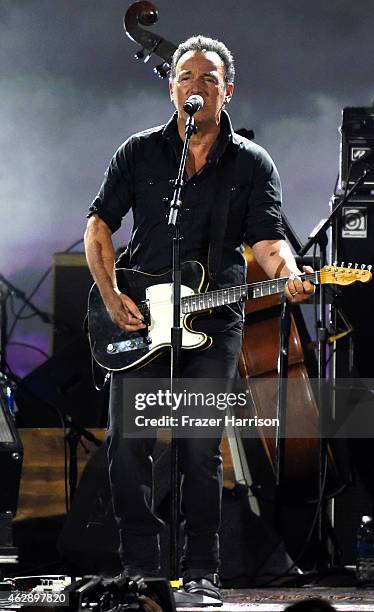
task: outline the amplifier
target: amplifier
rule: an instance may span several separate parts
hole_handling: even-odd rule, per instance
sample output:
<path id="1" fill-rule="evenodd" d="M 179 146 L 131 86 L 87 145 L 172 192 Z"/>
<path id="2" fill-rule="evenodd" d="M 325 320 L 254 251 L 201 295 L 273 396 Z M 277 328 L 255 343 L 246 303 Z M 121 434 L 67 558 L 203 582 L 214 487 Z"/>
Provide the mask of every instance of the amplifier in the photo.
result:
<path id="1" fill-rule="evenodd" d="M 16 514 L 23 457 L 23 447 L 14 424 L 13 418 L 10 412 L 7 398 L 1 385 L 0 386 L 0 485 L 1 489 L 0 502 L 0 513 L 11 512 L 13 516 Z"/>
<path id="2" fill-rule="evenodd" d="M 344 204 L 335 222 L 333 230 L 334 257 L 340 265 L 341 261 L 344 261 L 346 266 L 349 262 L 369 265 L 374 263 L 374 198 L 356 195 L 351 197 L 349 201 Z M 334 198 L 333 207 L 338 206 L 340 199 L 340 195 Z"/>
<path id="3" fill-rule="evenodd" d="M 374 377 L 374 367 L 371 353 L 374 340 L 374 329 L 370 323 L 374 306 L 374 281 L 367 284 L 356 283 L 339 291 L 333 312 L 333 319 L 338 326 L 343 323 L 341 327 L 351 329 L 349 335 L 339 341 L 334 354 L 335 374 L 339 377 L 351 376 Z M 337 261 L 339 265 L 347 267 L 349 263 L 370 265 L 374 266 L 374 169 L 368 173 L 364 182 L 343 206 L 334 222 L 333 229 L 332 261 Z M 374 106 L 370 107 L 347 107 L 343 109 L 341 132 L 340 169 L 339 183 L 342 190 L 350 189 L 366 168 L 360 161 L 368 151 L 374 150 Z M 337 206 L 342 196 L 337 194 L 333 200 L 333 207 Z"/>
<path id="4" fill-rule="evenodd" d="M 350 188 L 362 173 L 363 168 L 359 161 L 367 152 L 374 149 L 374 107 L 347 107 L 343 109 L 341 133 L 340 170 L 340 186 L 344 190 L 348 184 Z M 374 200 L 374 168 L 367 176 L 364 182 L 357 192 Z"/>
<path id="5" fill-rule="evenodd" d="M 83 253 L 55 253 L 53 257 L 53 303 L 54 325 L 52 341 L 52 357 L 25 377 L 17 391 L 17 400 L 19 411 L 17 422 L 20 427 L 56 427 L 61 426 L 60 414 L 71 417 L 75 423 L 84 427 L 99 426 L 106 423 L 107 391 L 98 393 L 94 387 L 91 355 L 87 335 L 84 330 L 84 322 L 87 310 L 88 294 L 93 282 Z M 98 385 L 102 385 L 103 373 L 95 368 L 95 375 Z"/>
<path id="6" fill-rule="evenodd" d="M 52 350 L 53 354 L 59 352 L 83 334 L 84 319 L 86 315 L 89 290 L 93 283 L 92 278 L 87 265 L 84 253 L 55 253 L 53 256 L 53 262 L 52 266 L 53 274 L 53 312 L 55 320 L 55 324 L 52 341 Z"/>
<path id="7" fill-rule="evenodd" d="M 353 329 L 352 334 L 344 340 L 337 343 L 336 350 L 336 376 L 347 376 L 354 361 L 355 373 L 358 377 L 374 378 L 374 363 L 372 357 L 372 352 L 374 344 L 374 329 L 371 322 L 374 308 L 374 280 L 364 284 L 357 282 L 350 286 L 342 288 L 336 304 L 342 312 L 346 320 Z M 333 232 L 333 255 L 332 259 L 337 261 L 338 265 L 352 263 L 372 265 L 374 270 L 374 197 L 365 197 L 361 194 L 353 197 L 343 207 L 334 223 Z M 352 346 L 355 354 L 349 357 L 349 353 Z M 335 197 L 334 206 L 339 202 L 339 197 Z"/>

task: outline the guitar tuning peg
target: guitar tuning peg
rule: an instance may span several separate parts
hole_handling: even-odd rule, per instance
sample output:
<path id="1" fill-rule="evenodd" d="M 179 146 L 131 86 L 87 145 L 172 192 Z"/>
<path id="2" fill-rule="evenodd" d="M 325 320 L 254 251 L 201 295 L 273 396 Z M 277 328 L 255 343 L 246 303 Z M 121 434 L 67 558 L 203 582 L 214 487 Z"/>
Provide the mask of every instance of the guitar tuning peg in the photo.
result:
<path id="1" fill-rule="evenodd" d="M 344 267 L 345 262 L 343 260 L 341 263 L 341 267 Z"/>
<path id="2" fill-rule="evenodd" d="M 361 270 L 364 270 L 366 266 L 365 264 L 361 264 Z"/>
<path id="3" fill-rule="evenodd" d="M 348 268 L 351 268 L 353 264 L 351 263 L 353 262 L 349 262 L 348 264 Z"/>
<path id="4" fill-rule="evenodd" d="M 334 261 L 332 265 L 335 267 L 337 267 L 337 261 Z"/>
<path id="5" fill-rule="evenodd" d="M 359 268 L 358 267 L 358 263 L 355 263 L 355 269 Z"/>
<path id="6" fill-rule="evenodd" d="M 373 265 L 368 265 L 367 268 L 369 272 L 371 272 L 372 266 Z"/>

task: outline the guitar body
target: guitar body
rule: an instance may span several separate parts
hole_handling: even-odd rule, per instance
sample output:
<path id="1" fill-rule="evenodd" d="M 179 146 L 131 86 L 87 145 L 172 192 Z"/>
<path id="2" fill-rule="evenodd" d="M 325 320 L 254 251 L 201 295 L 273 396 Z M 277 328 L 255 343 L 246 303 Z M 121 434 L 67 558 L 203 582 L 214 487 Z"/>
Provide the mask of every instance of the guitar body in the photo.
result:
<path id="1" fill-rule="evenodd" d="M 171 346 L 171 329 L 173 325 L 172 284 L 172 271 L 157 275 L 124 268 L 116 270 L 118 286 L 121 292 L 130 296 L 144 316 L 145 328 L 136 332 L 125 332 L 111 321 L 96 284 L 92 287 L 89 295 L 88 312 L 89 339 L 93 356 L 97 363 L 108 370 L 115 371 L 135 369 L 143 366 L 165 348 Z M 182 277 L 181 298 L 204 291 L 205 275 L 204 267 L 199 262 L 191 261 L 182 263 Z M 211 341 L 209 337 L 202 333 L 192 331 L 190 327 L 191 315 L 181 315 L 182 335 L 182 348 L 187 349 L 201 348 Z"/>

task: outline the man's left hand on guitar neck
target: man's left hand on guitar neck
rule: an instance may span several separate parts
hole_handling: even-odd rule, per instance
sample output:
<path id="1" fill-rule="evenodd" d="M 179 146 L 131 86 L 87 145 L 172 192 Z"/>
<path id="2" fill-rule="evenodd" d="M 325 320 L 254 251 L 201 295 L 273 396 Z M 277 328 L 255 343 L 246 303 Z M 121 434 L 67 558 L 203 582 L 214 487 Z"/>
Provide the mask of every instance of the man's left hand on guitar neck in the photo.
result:
<path id="1" fill-rule="evenodd" d="M 297 267 L 295 259 L 288 244 L 283 240 L 262 240 L 252 246 L 253 253 L 258 263 L 270 278 L 277 278 L 289 276 L 289 279 L 285 286 L 285 295 L 293 303 L 301 302 L 307 300 L 315 291 L 315 286 L 310 281 L 300 278 L 301 271 Z M 304 266 L 302 271 L 310 273 L 314 270 L 309 266 Z"/>

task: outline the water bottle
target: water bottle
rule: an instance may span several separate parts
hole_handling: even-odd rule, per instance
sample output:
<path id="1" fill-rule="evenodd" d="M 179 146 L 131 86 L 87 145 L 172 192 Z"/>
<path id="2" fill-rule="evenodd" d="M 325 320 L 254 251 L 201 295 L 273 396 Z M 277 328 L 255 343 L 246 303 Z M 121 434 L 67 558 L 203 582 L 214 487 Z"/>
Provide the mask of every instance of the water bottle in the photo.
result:
<path id="1" fill-rule="evenodd" d="M 359 583 L 374 583 L 374 526 L 372 517 L 368 516 L 362 516 L 361 524 L 357 536 L 357 556 L 356 575 Z"/>

